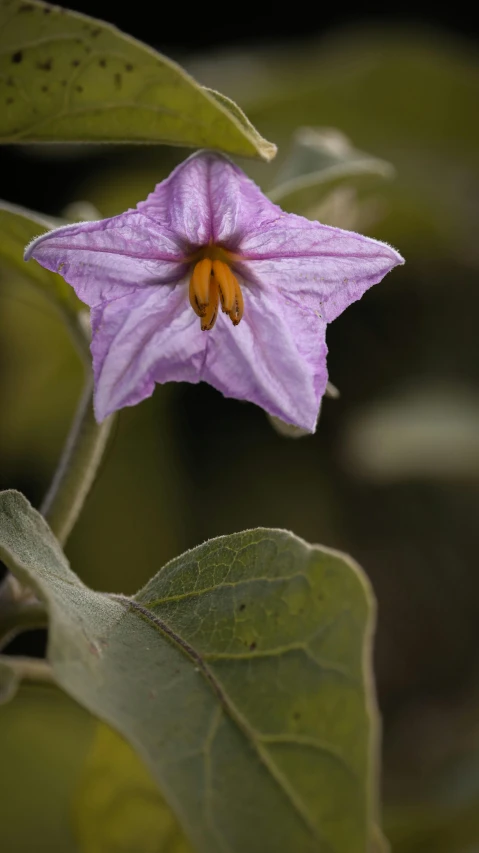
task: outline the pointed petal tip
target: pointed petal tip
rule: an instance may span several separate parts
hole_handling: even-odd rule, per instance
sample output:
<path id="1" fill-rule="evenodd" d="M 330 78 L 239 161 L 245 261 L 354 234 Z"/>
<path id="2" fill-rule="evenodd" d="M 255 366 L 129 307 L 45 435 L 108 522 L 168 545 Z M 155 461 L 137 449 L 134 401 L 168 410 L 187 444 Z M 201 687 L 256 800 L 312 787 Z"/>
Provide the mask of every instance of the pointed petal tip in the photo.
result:
<path id="1" fill-rule="evenodd" d="M 391 245 L 387 243 L 382 244 L 388 249 L 388 253 L 391 258 L 393 262 L 391 269 L 396 266 L 405 264 L 405 260 L 401 254 Z"/>
<path id="2" fill-rule="evenodd" d="M 31 240 L 25 248 L 24 255 L 24 260 L 27 261 L 33 258 L 38 259 L 35 254 L 36 250 L 43 242 L 47 241 L 52 237 L 58 237 L 62 238 L 71 232 L 75 234 L 82 231 L 85 226 L 88 230 L 92 230 L 93 226 L 101 224 L 107 220 L 102 220 L 94 221 L 89 220 L 70 223 L 48 230 Z"/>
<path id="3" fill-rule="evenodd" d="M 25 248 L 23 257 L 25 262 L 35 257 L 33 253 L 35 249 L 39 242 L 43 240 L 45 233 L 32 239 Z M 50 232 L 46 232 L 47 234 Z"/>

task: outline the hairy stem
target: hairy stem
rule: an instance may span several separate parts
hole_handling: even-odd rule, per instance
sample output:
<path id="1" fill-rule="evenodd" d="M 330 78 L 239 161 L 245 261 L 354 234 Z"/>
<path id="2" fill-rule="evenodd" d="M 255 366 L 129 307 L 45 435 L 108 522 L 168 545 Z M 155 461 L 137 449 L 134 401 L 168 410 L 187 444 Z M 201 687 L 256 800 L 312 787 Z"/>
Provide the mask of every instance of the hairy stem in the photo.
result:
<path id="1" fill-rule="evenodd" d="M 54 477 L 40 509 L 60 543 L 64 544 L 78 517 L 97 473 L 113 421 L 112 416 L 100 424 L 96 422 L 93 411 L 93 378 L 89 362 L 88 343 L 88 333 L 81 316 L 66 312 L 64 316 L 75 344 L 84 362 L 87 374 L 87 381 Z M 46 607 L 38 600 L 33 592 L 8 573 L 0 587 L 0 650 L 6 646 L 16 635 L 24 631 L 49 625 Z"/>
<path id="2" fill-rule="evenodd" d="M 95 478 L 107 441 L 113 420 L 112 415 L 100 424 L 96 422 L 93 411 L 93 376 L 89 373 L 84 392 L 81 399 L 56 472 L 48 492 L 40 509 L 60 543 L 64 544 L 76 521 Z"/>
<path id="3" fill-rule="evenodd" d="M 53 685 L 56 684 L 51 667 L 45 660 L 26 657 L 0 655 L 0 665 L 4 664 L 12 671 L 19 681 L 25 681 L 34 683 L 49 684 Z"/>
<path id="4" fill-rule="evenodd" d="M 0 650 L 6 646 L 17 635 L 23 631 L 46 627 L 48 623 L 48 615 L 45 607 L 42 603 L 32 597 L 30 600 L 5 602 L 4 606 L 0 606 Z"/>

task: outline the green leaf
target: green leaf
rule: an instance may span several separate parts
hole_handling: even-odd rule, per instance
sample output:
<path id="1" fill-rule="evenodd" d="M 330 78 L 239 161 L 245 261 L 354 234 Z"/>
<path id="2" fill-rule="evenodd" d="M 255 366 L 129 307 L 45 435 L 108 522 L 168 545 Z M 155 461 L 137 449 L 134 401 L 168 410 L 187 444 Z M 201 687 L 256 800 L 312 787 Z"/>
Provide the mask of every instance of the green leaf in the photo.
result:
<path id="1" fill-rule="evenodd" d="M 0 264 L 27 279 L 58 306 L 70 311 L 77 311 L 85 307 L 76 297 L 73 290 L 60 275 L 48 271 L 35 262 L 26 263 L 23 258 L 25 247 L 37 236 L 63 223 L 45 217 L 37 213 L 0 200 Z"/>
<path id="2" fill-rule="evenodd" d="M 157 787 L 146 768 L 126 741 L 106 725 L 99 724 L 73 801 L 73 809 L 76 831 L 82 853 L 121 853 L 127 851 L 138 853 L 192 853 L 192 849 L 182 832 L 173 814 L 160 795 Z"/>
<path id="3" fill-rule="evenodd" d="M 45 522 L 18 492 L 5 492 L 0 499 L 0 556 L 13 573 L 34 587 L 50 611 L 49 656 L 58 683 L 80 703 L 120 732 L 145 760 L 158 786 L 197 851 L 312 853 L 364 853 L 370 845 L 376 813 L 376 722 L 370 663 L 372 604 L 370 589 L 358 568 L 345 555 L 311 546 L 287 532 L 261 529 L 212 540 L 171 562 L 133 598 L 96 593 L 84 586 L 72 571 Z"/>
<path id="4" fill-rule="evenodd" d="M 347 137 L 337 130 L 328 128 L 313 128 L 303 127 L 294 134 L 291 152 L 276 177 L 275 184 L 269 194 L 272 200 L 279 203 L 290 211 L 303 213 L 321 202 L 332 192 L 343 186 L 351 187 L 362 193 L 366 193 L 377 187 L 383 180 L 393 178 L 394 168 L 387 162 L 355 149 Z"/>
<path id="5" fill-rule="evenodd" d="M 33 0 L 1 0 L 0 5 L 0 141 L 69 141 L 152 142 L 176 145 L 218 148 L 237 155 L 259 156 L 268 161 L 276 154 L 276 147 L 259 136 L 235 105 L 217 98 L 194 81 L 180 66 L 143 44 L 121 33 L 113 26 L 80 14 Z"/>

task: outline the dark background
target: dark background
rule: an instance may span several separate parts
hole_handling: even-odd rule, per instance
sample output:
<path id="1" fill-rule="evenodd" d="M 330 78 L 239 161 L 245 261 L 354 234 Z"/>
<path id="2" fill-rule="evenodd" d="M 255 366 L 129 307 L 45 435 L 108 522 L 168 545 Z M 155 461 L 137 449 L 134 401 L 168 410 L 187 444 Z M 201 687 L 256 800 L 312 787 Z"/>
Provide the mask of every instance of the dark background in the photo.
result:
<path id="1" fill-rule="evenodd" d="M 56 4 L 104 20 L 180 62 L 188 55 L 202 52 L 276 45 L 278 41 L 285 43 L 292 40 L 315 37 L 319 43 L 331 33 L 343 29 L 394 28 L 457 36 L 467 41 L 474 50 L 477 42 L 478 23 L 462 3 L 412 3 L 390 4 L 304 3 L 280 6 L 277 2 L 261 3 L 245 0 L 237 5 L 216 1 L 206 3 L 157 4 L 142 0 L 136 3 L 134 15 L 130 4 L 103 0 L 77 0 L 77 2 Z M 2 188 L 4 198 L 55 215 L 68 201 L 71 183 L 81 181 L 83 175 L 88 173 L 91 164 L 54 163 L 40 171 L 10 148 L 2 150 Z"/>

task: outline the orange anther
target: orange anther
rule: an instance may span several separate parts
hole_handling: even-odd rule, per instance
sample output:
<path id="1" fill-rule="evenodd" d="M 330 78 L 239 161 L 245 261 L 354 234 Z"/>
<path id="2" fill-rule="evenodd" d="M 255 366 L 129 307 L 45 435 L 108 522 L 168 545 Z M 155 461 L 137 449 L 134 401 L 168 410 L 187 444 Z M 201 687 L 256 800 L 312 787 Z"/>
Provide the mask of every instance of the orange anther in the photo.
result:
<path id="1" fill-rule="evenodd" d="M 204 258 L 196 263 L 190 280 L 189 294 L 190 302 L 195 312 L 200 316 L 205 316 L 206 307 L 208 306 L 210 295 L 210 283 L 212 268 L 212 262 L 210 258 Z"/>
<path id="2" fill-rule="evenodd" d="M 189 258 L 194 265 L 189 284 L 189 297 L 192 308 L 201 319 L 201 330 L 206 331 L 212 329 L 216 322 L 218 311 L 218 306 L 220 299 L 223 312 L 227 314 L 235 326 L 239 323 L 243 315 L 244 307 L 243 297 L 239 283 L 230 266 L 229 253 L 217 246 L 208 245 Z"/>
<path id="3" fill-rule="evenodd" d="M 202 331 L 208 331 L 212 329 L 216 322 L 218 312 L 219 290 L 215 277 L 210 277 L 209 292 L 209 301 L 204 314 L 201 319 L 201 327 Z"/>
<path id="4" fill-rule="evenodd" d="M 234 304 L 232 309 L 229 315 L 234 326 L 238 325 L 241 320 L 243 316 L 244 310 L 244 300 L 242 292 L 239 283 L 233 275 L 234 281 Z"/>
<path id="5" fill-rule="evenodd" d="M 213 260 L 213 272 L 219 287 L 219 291 L 223 312 L 230 313 L 234 305 L 235 297 L 235 285 L 236 279 L 229 266 L 221 260 Z"/>

